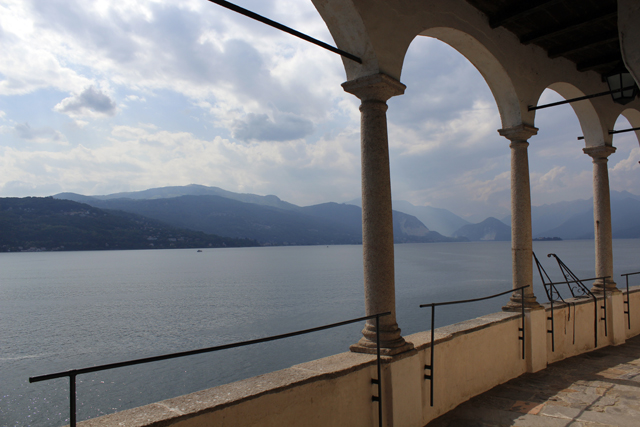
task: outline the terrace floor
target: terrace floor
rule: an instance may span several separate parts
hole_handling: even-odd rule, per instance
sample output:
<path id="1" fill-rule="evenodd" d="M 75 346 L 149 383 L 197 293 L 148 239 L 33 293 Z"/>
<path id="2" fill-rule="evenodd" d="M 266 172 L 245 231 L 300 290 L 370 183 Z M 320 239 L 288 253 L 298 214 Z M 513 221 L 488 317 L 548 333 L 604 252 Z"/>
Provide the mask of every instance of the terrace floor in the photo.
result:
<path id="1" fill-rule="evenodd" d="M 536 373 L 523 375 L 471 399 L 453 410 L 429 423 L 427 427 L 489 427 L 506 426 L 529 427 L 600 427 L 605 426 L 640 427 L 640 336 L 636 336 L 620 346 L 603 348 L 551 364 L 544 370 Z"/>

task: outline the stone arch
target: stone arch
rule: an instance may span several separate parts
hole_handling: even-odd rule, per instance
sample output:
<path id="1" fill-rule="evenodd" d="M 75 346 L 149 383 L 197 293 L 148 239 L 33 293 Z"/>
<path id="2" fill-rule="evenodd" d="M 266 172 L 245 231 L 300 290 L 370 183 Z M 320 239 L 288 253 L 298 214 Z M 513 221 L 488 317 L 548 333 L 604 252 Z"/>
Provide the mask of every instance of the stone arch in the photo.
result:
<path id="1" fill-rule="evenodd" d="M 423 22 L 414 21 L 401 28 L 394 27 L 385 21 L 377 21 L 370 17 L 363 17 L 367 9 L 361 9 L 351 0 L 311 0 L 325 22 L 337 46 L 362 58 L 362 65 L 350 60 L 342 58 L 348 80 L 354 80 L 358 78 L 380 73 L 386 74 L 395 79 L 400 80 L 404 57 L 412 41 L 419 35 L 435 38 L 449 45 L 458 51 L 478 69 L 490 88 L 498 107 L 503 128 L 508 128 L 520 125 L 530 116 L 526 111 L 526 104 L 520 101 L 512 79 L 500 60 L 478 39 L 466 32 L 450 26 L 434 26 L 426 29 Z"/>
<path id="2" fill-rule="evenodd" d="M 480 73 L 489 87 L 495 99 L 500 115 L 503 128 L 509 128 L 523 124 L 520 102 L 512 80 L 504 67 L 500 62 L 482 43 L 472 36 L 462 31 L 449 27 L 433 27 L 424 31 L 419 35 L 437 39 L 447 44 L 456 50 L 466 58 Z"/>
<path id="3" fill-rule="evenodd" d="M 593 105 L 590 100 L 586 100 L 572 103 L 570 105 L 578 118 L 584 137 L 586 147 L 608 145 L 612 145 L 612 139 Z M 553 90 L 566 99 L 570 99 L 585 96 L 583 92 L 573 85 L 565 82 L 556 82 L 546 88 Z"/>
<path id="4" fill-rule="evenodd" d="M 311 0 L 320 15 L 324 21 L 334 40 L 337 47 L 361 58 L 362 64 L 342 57 L 343 63 L 348 81 L 382 72 L 398 79 L 393 70 L 397 68 L 399 72 L 398 58 L 394 58 L 390 62 L 395 63 L 396 67 L 385 65 L 385 61 L 379 58 L 385 54 L 375 47 L 380 43 L 375 43 L 371 36 L 376 34 L 368 29 L 360 13 L 355 6 L 352 1 L 342 0 Z"/>
<path id="5" fill-rule="evenodd" d="M 636 128 L 640 127 L 640 112 L 636 109 L 628 108 L 620 114 L 625 117 L 628 121 L 632 128 Z M 640 130 L 634 132 L 640 145 Z"/>

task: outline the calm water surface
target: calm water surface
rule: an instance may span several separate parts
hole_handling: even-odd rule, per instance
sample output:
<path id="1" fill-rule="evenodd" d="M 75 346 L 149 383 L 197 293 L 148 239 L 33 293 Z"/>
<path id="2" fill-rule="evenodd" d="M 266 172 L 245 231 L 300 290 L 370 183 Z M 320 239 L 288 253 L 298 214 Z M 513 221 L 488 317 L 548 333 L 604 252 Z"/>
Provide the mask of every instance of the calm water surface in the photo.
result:
<path id="1" fill-rule="evenodd" d="M 28 384 L 29 376 L 217 345 L 303 329 L 364 315 L 361 246 L 313 246 L 257 248 L 187 250 L 32 253 L 0 253 L 0 426 L 59 426 L 68 423 L 68 379 Z M 359 340 L 361 323 L 278 342 L 78 376 L 78 420 L 87 419 L 279 369 L 347 350 L 349 345 Z M 418 307 L 422 303 L 481 297 L 511 288 L 510 242 L 397 244 L 395 254 L 398 322 L 405 335 L 429 329 L 429 311 Z M 534 242 L 534 249 L 554 281 L 562 278 L 557 266 L 544 255 L 555 251 L 579 277 L 593 277 L 593 241 L 565 241 L 561 242 Z M 438 311 L 437 327 L 500 310 L 507 297 L 494 300 L 445 308 Z M 640 270 L 640 240 L 614 240 L 615 275 Z M 537 272 L 534 281 L 539 302 L 545 300 Z M 621 287 L 624 283 L 619 276 L 615 279 Z"/>

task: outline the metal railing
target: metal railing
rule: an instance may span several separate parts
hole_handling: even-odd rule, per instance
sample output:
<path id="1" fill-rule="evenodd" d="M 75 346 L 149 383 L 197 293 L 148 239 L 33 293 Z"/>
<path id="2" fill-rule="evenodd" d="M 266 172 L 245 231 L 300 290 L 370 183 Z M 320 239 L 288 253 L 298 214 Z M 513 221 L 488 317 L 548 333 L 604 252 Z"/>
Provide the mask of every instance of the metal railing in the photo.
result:
<path id="1" fill-rule="evenodd" d="M 556 286 L 566 284 L 571 294 L 572 298 L 584 298 L 591 297 L 594 303 L 594 348 L 598 348 L 598 320 L 604 321 L 604 334 L 608 337 L 607 322 L 606 293 L 606 279 L 610 279 L 612 276 L 606 276 L 584 279 L 579 279 L 557 255 L 553 253 L 547 254 L 547 257 L 554 257 L 557 262 L 565 281 L 553 282 L 542 265 L 533 252 L 534 259 L 546 294 L 550 303 L 550 316 L 546 318 L 551 321 L 551 326 L 546 333 L 551 334 L 552 342 L 552 352 L 555 352 L 555 331 L 554 302 L 561 302 L 574 308 L 573 331 L 573 344 L 575 344 L 576 320 L 576 302 L 566 302 Z M 583 282 L 593 280 L 602 280 L 604 285 L 603 288 L 603 305 L 599 308 L 603 308 L 603 316 L 598 319 L 598 311 L 597 298 Z M 569 307 L 568 318 L 568 322 L 570 320 L 571 312 Z"/>
<path id="2" fill-rule="evenodd" d="M 379 318 L 392 314 L 389 312 L 385 312 L 326 325 L 298 331 L 240 342 L 205 348 L 133 360 L 59 372 L 28 378 L 31 383 L 66 377 L 69 377 L 70 385 L 70 427 L 76 427 L 76 377 L 79 375 L 123 367 L 200 354 L 218 351 L 288 338 L 359 322 L 368 320 L 375 319 L 376 325 L 377 367 L 377 379 L 372 379 L 372 383 L 377 385 L 378 396 L 372 396 L 372 401 L 378 402 L 378 410 L 379 426 L 382 426 L 382 402 L 381 363 L 379 329 Z"/>
<path id="3" fill-rule="evenodd" d="M 628 273 L 620 275 L 626 278 L 626 288 L 627 292 L 625 301 L 623 302 L 626 306 L 626 311 L 624 311 L 624 314 L 627 314 L 628 320 L 628 329 L 631 329 L 630 312 L 630 307 L 629 280 L 629 276 L 633 275 L 640 274 L 640 272 L 636 272 L 632 273 Z"/>
<path id="4" fill-rule="evenodd" d="M 523 334 L 517 338 L 522 341 L 522 359 L 525 359 L 525 325 L 524 320 L 525 316 L 524 297 L 524 289 L 530 287 L 530 285 L 515 288 L 504 292 L 489 296 L 472 299 L 423 304 L 419 308 L 431 307 L 431 342 L 430 363 L 429 365 L 425 364 L 424 369 L 430 370 L 429 374 L 424 374 L 424 379 L 429 380 L 430 382 L 430 406 L 434 407 L 434 362 L 435 336 L 434 332 L 435 320 L 435 307 L 439 306 L 459 304 L 474 302 L 490 299 L 517 291 L 520 291 L 521 305 L 521 327 L 517 329 Z"/>

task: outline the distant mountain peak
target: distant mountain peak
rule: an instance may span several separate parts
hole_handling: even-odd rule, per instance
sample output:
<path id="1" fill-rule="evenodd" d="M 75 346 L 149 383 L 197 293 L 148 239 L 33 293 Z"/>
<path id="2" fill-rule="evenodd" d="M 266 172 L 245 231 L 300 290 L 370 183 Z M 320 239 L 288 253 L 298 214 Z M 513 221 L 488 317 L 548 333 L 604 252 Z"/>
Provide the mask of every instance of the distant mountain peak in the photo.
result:
<path id="1" fill-rule="evenodd" d="M 84 196 L 73 193 L 62 193 L 52 196 L 55 198 L 72 200 L 85 202 L 87 197 L 100 200 L 126 199 L 139 200 L 147 200 L 171 198 L 185 196 L 199 196 L 210 195 L 219 196 L 238 201 L 288 210 L 299 210 L 299 206 L 283 201 L 278 197 L 274 195 L 263 196 L 247 193 L 236 193 L 212 186 L 206 186 L 198 184 L 191 184 L 183 186 L 170 186 L 153 188 L 139 191 L 115 193 L 106 195 Z"/>
<path id="2" fill-rule="evenodd" d="M 467 224 L 462 227 L 453 234 L 453 237 L 463 237 L 468 239 L 471 241 L 507 241 L 511 239 L 511 229 L 501 221 L 493 217 L 488 217 L 482 222 L 475 224 Z"/>

